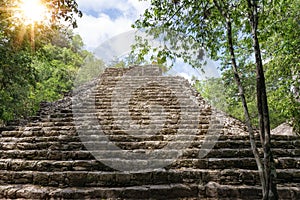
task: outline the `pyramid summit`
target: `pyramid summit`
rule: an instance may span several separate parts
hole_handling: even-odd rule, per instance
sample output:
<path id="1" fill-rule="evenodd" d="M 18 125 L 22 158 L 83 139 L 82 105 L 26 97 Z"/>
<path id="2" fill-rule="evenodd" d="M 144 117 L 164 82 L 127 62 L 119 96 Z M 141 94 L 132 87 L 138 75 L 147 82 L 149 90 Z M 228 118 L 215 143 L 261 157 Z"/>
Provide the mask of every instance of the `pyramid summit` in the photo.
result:
<path id="1" fill-rule="evenodd" d="M 108 68 L 97 79 L 77 87 L 72 94 L 56 102 L 42 104 L 38 116 L 26 124 L 11 124 L 0 129 L 0 198 L 47 199 L 260 199 L 262 195 L 258 172 L 245 124 L 211 107 L 184 78 L 163 76 L 161 70 L 156 66 L 150 65 L 145 67 L 136 66 L 125 68 Z M 272 135 L 272 146 L 277 169 L 278 192 L 281 199 L 300 199 L 300 138 L 294 135 Z"/>

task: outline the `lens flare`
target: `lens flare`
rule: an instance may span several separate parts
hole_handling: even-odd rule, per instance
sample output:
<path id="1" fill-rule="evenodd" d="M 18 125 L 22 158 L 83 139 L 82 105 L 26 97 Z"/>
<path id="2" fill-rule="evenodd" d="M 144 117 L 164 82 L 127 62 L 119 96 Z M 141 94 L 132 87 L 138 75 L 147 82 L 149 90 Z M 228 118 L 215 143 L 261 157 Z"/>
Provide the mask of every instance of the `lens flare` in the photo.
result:
<path id="1" fill-rule="evenodd" d="M 46 6 L 40 1 L 42 0 L 21 0 L 18 6 L 17 12 L 16 13 L 16 17 L 20 19 L 23 23 L 27 25 L 37 23 L 47 23 L 48 20 L 49 22 L 50 14 L 50 13 Z"/>

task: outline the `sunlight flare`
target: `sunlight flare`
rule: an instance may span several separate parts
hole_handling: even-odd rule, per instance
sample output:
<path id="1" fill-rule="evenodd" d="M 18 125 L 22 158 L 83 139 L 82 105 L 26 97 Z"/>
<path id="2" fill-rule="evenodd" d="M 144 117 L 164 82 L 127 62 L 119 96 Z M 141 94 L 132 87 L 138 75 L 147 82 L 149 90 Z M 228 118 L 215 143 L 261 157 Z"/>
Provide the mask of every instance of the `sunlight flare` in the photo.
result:
<path id="1" fill-rule="evenodd" d="M 49 22 L 50 17 L 50 13 L 46 6 L 43 4 L 41 0 L 21 0 L 18 6 L 17 12 L 16 13 L 16 17 L 23 21 L 24 24 L 27 25 L 37 23 L 47 23 L 48 20 Z"/>

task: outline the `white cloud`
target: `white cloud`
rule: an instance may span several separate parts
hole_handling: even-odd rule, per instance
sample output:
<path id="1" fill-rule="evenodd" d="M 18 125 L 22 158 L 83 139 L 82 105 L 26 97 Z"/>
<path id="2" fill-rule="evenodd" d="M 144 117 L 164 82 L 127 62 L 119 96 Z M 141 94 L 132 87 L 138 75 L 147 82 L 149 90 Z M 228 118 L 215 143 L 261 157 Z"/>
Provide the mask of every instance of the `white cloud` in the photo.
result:
<path id="1" fill-rule="evenodd" d="M 78 29 L 75 31 L 80 34 L 85 44 L 87 49 L 91 50 L 95 48 L 101 44 L 103 42 L 111 37 L 112 37 L 123 32 L 130 30 L 131 25 L 132 21 L 126 18 L 119 18 L 115 20 L 112 20 L 109 16 L 101 13 L 99 17 L 94 17 L 90 15 L 85 15 L 80 19 L 78 19 Z"/>
<path id="2" fill-rule="evenodd" d="M 128 0 L 128 3 L 132 5 L 134 8 L 136 12 L 137 16 L 138 16 L 144 13 L 144 12 L 148 7 L 149 9 L 150 3 L 148 1 L 144 1 L 132 0 Z"/>
<path id="3" fill-rule="evenodd" d="M 127 31 L 132 30 L 131 26 L 134 22 L 144 11 L 149 5 L 149 2 L 134 0 L 108 0 L 110 1 L 102 0 L 78 0 L 79 7 L 83 12 L 83 17 L 78 19 L 78 29 L 75 30 L 75 32 L 81 35 L 85 44 L 87 49 L 93 50 L 106 40 L 112 37 Z M 118 15 L 113 17 L 112 18 L 113 12 L 112 14 L 113 10 L 118 11 Z"/>
<path id="4" fill-rule="evenodd" d="M 129 9 L 130 8 L 130 4 L 129 6 L 126 1 L 120 0 L 78 0 L 78 4 L 80 9 L 87 11 L 91 10 L 93 11 L 100 12 L 106 9 L 117 9 L 123 11 L 125 11 Z"/>
<path id="5" fill-rule="evenodd" d="M 87 11 L 91 10 L 97 12 L 104 11 L 102 10 L 109 9 L 117 9 L 125 13 L 122 14 L 126 15 L 126 13 L 130 13 L 130 12 L 134 11 L 136 15 L 139 15 L 144 12 L 144 10 L 151 4 L 147 1 L 131 0 L 77 0 L 80 9 Z"/>
<path id="6" fill-rule="evenodd" d="M 178 76 L 182 77 L 186 79 L 191 83 L 192 83 L 196 80 L 205 80 L 211 78 L 216 78 L 220 77 L 219 71 L 217 69 L 217 63 L 209 59 L 205 60 L 207 61 L 205 65 L 202 66 L 202 69 L 194 68 L 190 65 L 186 63 L 180 58 L 181 59 L 177 59 L 174 65 L 166 74 L 167 75 L 174 76 Z"/>

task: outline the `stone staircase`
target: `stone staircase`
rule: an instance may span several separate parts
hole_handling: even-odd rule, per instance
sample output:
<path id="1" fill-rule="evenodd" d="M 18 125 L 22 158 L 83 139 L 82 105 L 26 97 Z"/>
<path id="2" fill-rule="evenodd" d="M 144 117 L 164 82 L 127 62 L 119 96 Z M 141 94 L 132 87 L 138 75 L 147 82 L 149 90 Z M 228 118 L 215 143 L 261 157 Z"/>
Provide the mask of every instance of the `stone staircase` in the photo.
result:
<path id="1" fill-rule="evenodd" d="M 246 128 L 241 122 L 211 108 L 188 83 L 185 79 L 178 77 L 163 77 L 158 67 L 150 66 L 121 69 L 109 68 L 97 79 L 77 88 L 73 95 L 56 102 L 43 104 L 38 116 L 25 125 L 12 124 L 0 129 L 0 198 L 39 199 L 261 199 L 262 194 L 256 164 L 252 153 Z M 278 191 L 281 199 L 300 199 L 300 140 L 298 136 L 274 135 L 272 139 L 272 148 L 276 162 Z"/>

